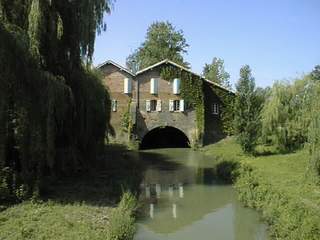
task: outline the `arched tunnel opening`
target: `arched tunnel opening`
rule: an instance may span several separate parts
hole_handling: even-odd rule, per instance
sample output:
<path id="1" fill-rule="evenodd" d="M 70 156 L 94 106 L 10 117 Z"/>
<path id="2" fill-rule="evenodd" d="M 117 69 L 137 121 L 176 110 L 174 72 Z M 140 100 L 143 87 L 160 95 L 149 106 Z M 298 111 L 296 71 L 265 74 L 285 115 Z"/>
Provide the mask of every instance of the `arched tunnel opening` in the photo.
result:
<path id="1" fill-rule="evenodd" d="M 144 136 L 140 145 L 140 149 L 144 149 L 165 148 L 186 148 L 190 147 L 189 144 L 190 143 L 188 137 L 180 130 L 176 128 L 167 126 L 165 127 L 159 127 L 154 129 L 150 131 Z"/>

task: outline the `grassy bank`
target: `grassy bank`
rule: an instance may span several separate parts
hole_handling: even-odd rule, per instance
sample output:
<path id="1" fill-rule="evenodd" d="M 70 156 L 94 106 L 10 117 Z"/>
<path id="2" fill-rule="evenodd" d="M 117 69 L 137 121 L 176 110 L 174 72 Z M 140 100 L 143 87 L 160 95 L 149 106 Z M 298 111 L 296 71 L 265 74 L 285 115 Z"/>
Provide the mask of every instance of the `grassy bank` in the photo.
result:
<path id="1" fill-rule="evenodd" d="M 40 199 L 33 201 L 26 201 L 9 206 L 4 206 L 6 209 L 0 212 L 0 240 L 5 239 L 15 240 L 30 239 L 47 239 L 62 240 L 85 239 L 91 240 L 104 239 L 108 239 L 128 240 L 132 239 L 135 232 L 135 212 L 137 203 L 134 195 L 130 193 L 130 190 L 136 189 L 140 181 L 140 167 L 137 161 L 125 147 L 119 146 L 108 146 L 106 150 L 106 156 L 101 160 L 99 165 L 85 172 L 72 176 L 63 177 L 58 180 L 48 181 L 42 192 Z"/>
<path id="2" fill-rule="evenodd" d="M 228 138 L 216 144 L 205 147 L 203 150 L 207 154 L 217 156 L 222 165 L 229 166 L 237 166 L 231 175 L 235 176 L 235 186 L 238 191 L 240 200 L 247 206 L 261 210 L 263 216 L 270 226 L 270 233 L 276 239 L 319 239 L 320 235 L 320 188 L 306 181 L 306 167 L 309 160 L 307 150 L 301 150 L 287 154 L 279 154 L 273 148 L 257 147 L 257 156 L 247 156 L 242 152 L 240 147 L 233 138 Z"/>
<path id="3" fill-rule="evenodd" d="M 84 203 L 64 204 L 50 201 L 34 203 L 30 201 L 11 207 L 2 212 L 0 216 L 0 239 L 55 239 L 63 240 L 80 239 L 92 239 L 96 240 L 101 239 L 132 239 L 135 232 L 133 212 L 136 205 L 135 200 L 129 193 L 125 193 L 117 207 L 95 206 Z"/>

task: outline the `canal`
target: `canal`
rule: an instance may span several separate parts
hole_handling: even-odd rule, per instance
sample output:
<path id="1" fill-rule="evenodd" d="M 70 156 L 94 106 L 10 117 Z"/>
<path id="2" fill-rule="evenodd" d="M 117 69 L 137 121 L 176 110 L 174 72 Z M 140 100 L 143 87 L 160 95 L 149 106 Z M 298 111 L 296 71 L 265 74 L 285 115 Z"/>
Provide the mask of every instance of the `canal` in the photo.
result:
<path id="1" fill-rule="evenodd" d="M 200 152 L 182 148 L 180 149 L 166 149 L 148 150 L 140 152 L 140 157 L 146 166 L 140 186 L 140 194 L 139 201 L 142 207 L 138 219 L 138 229 L 134 240 L 181 240 L 200 240 L 205 239 L 230 240 L 234 239 L 239 240 L 264 240 L 268 238 L 266 225 L 260 221 L 259 214 L 252 209 L 244 208 L 237 199 L 237 195 L 232 186 L 219 181 L 214 174 L 214 158 L 206 156 Z"/>

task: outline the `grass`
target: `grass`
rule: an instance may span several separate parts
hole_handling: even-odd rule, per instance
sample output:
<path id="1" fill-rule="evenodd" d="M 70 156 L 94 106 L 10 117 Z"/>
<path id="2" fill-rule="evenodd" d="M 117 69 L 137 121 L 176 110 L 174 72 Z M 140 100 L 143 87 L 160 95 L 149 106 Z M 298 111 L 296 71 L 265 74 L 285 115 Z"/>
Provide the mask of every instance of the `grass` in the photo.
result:
<path id="1" fill-rule="evenodd" d="M 47 185 L 39 200 L 33 201 L 27 201 L 11 206 L 5 206 L 5 210 L 0 211 L 0 240 L 45 239 L 63 240 L 84 239 L 96 240 L 103 239 L 109 240 L 113 239 L 124 240 L 128 240 L 132 239 L 135 232 L 135 213 L 137 206 L 136 198 L 130 193 L 130 189 L 136 189 L 141 177 L 138 173 L 140 168 L 134 157 L 127 155 L 130 153 L 124 147 L 116 146 L 114 148 L 108 147 L 105 158 L 97 168 L 77 175 L 61 178 L 57 181 L 47 182 Z"/>
<path id="2" fill-rule="evenodd" d="M 206 154 L 213 155 L 223 159 L 230 160 L 247 164 L 256 169 L 263 178 L 268 179 L 269 183 L 276 186 L 289 194 L 296 194 L 300 190 L 298 186 L 306 182 L 306 170 L 309 159 L 308 151 L 304 149 L 291 153 L 282 154 L 277 152 L 274 148 L 270 147 L 258 146 L 256 156 L 252 156 L 244 154 L 240 146 L 233 137 L 230 137 L 212 145 L 206 146 L 203 150 Z M 318 196 L 313 194 L 315 192 L 310 192 L 308 196 L 312 198 Z M 265 154 L 266 150 L 267 149 L 268 154 Z M 316 186 L 310 186 L 316 188 Z"/>
<path id="3" fill-rule="evenodd" d="M 216 144 L 207 146 L 202 150 L 207 154 L 216 156 L 220 160 L 238 163 L 239 168 L 235 171 L 237 176 L 235 182 L 235 186 L 238 191 L 240 200 L 247 206 L 256 208 L 262 211 L 264 217 L 270 225 L 270 229 L 272 236 L 276 239 L 319 239 L 320 233 L 320 187 L 307 180 L 306 171 L 309 159 L 308 151 L 305 148 L 292 153 L 279 153 L 271 146 L 261 146 L 257 147 L 255 156 L 252 156 L 244 154 L 234 138 L 227 138 Z"/>
<path id="4" fill-rule="evenodd" d="M 27 239 L 54 239 L 58 240 L 81 239 L 107 240 L 116 239 L 132 239 L 135 231 L 133 212 L 136 200 L 129 193 L 125 193 L 118 207 L 91 206 L 85 203 L 63 204 L 52 201 L 36 203 L 29 201 L 20 204 L 9 208 L 1 213 L 0 218 L 0 239 L 10 239 L 14 240 Z"/>

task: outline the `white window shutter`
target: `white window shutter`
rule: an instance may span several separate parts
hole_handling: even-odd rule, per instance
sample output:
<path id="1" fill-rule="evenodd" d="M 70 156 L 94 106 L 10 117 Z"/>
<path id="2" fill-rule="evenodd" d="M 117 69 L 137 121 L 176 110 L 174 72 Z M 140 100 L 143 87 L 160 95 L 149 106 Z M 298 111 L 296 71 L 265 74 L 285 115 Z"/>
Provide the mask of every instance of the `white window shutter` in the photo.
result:
<path id="1" fill-rule="evenodd" d="M 112 102 L 112 111 L 115 112 L 117 111 L 117 100 L 113 99 Z"/>
<path id="2" fill-rule="evenodd" d="M 180 112 L 184 112 L 185 109 L 184 104 L 184 100 L 182 99 L 181 98 L 179 107 L 180 109 L 179 108 Z"/>
<path id="3" fill-rule="evenodd" d="M 149 112 L 151 111 L 151 105 L 150 100 L 146 100 L 146 111 Z"/>
<path id="4" fill-rule="evenodd" d="M 151 78 L 150 83 L 150 93 L 153 94 L 157 94 L 158 92 L 158 79 L 156 78 Z"/>
<path id="5" fill-rule="evenodd" d="M 173 80 L 173 94 L 180 94 L 180 79 L 176 78 Z"/>
<path id="6" fill-rule="evenodd" d="M 169 100 L 169 111 L 172 112 L 174 111 L 174 100 Z"/>
<path id="7" fill-rule="evenodd" d="M 162 110 L 162 101 L 161 100 L 157 100 L 156 110 L 159 112 L 163 111 Z"/>
<path id="8" fill-rule="evenodd" d="M 132 80 L 129 78 L 124 78 L 124 93 L 126 94 L 130 94 L 132 91 Z"/>

